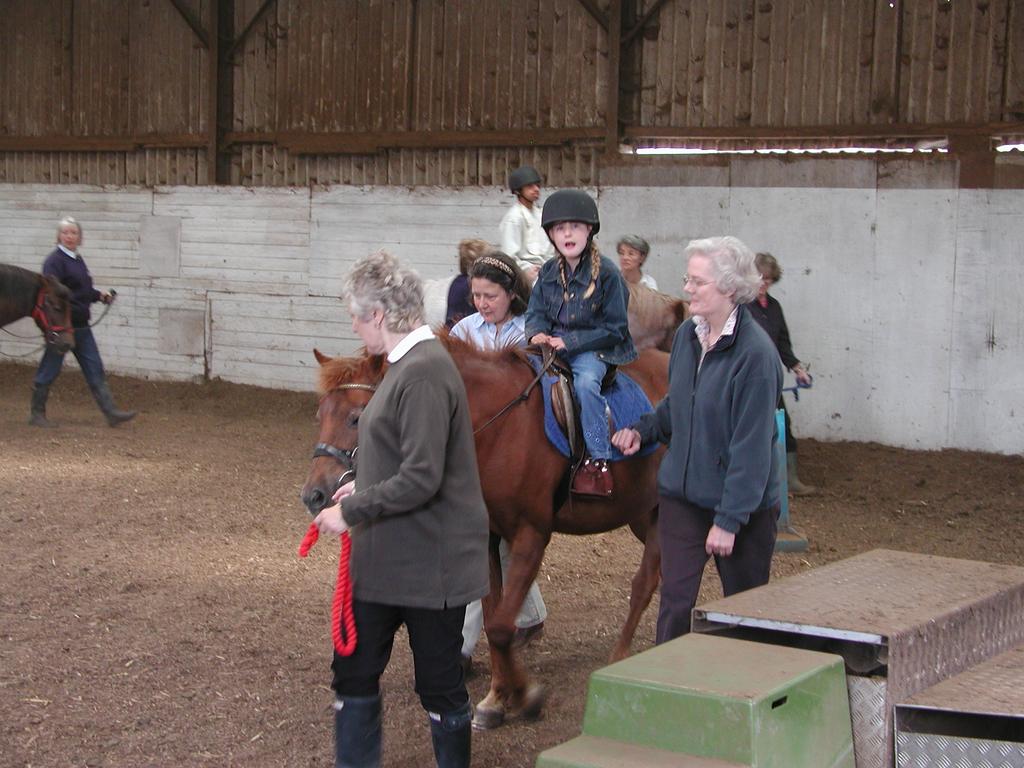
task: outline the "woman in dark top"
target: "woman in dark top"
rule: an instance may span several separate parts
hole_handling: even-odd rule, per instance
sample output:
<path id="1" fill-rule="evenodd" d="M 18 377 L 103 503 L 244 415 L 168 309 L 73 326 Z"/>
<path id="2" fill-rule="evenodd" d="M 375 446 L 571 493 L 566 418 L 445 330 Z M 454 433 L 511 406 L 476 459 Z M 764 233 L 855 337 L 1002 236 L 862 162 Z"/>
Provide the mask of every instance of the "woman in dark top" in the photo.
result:
<path id="1" fill-rule="evenodd" d="M 75 219 L 67 217 L 59 222 L 57 230 L 57 247 L 45 259 L 42 270 L 43 274 L 52 275 L 71 292 L 71 318 L 74 331 L 75 345 L 73 351 L 92 394 L 111 427 L 131 419 L 137 414 L 119 410 L 115 405 L 107 383 L 101 357 L 89 324 L 91 304 L 98 301 L 108 305 L 114 301 L 114 294 L 95 290 L 90 272 L 78 248 L 82 241 L 82 229 Z M 61 371 L 65 354 L 48 345 L 33 380 L 30 425 L 42 427 L 51 427 L 56 425 L 47 420 L 45 412 L 49 389 Z"/>
<path id="2" fill-rule="evenodd" d="M 763 280 L 756 299 L 748 305 L 751 314 L 768 334 L 778 350 L 783 366 L 792 371 L 799 384 L 810 385 L 811 378 L 805 367 L 794 354 L 788 329 L 781 306 L 777 300 L 768 294 L 769 289 L 782 278 L 782 269 L 773 255 L 769 253 L 757 253 L 755 263 Z M 816 487 L 805 484 L 799 479 L 797 469 L 797 443 L 792 433 L 790 416 L 785 407 L 784 398 L 780 397 L 779 406 L 784 411 L 788 485 L 789 491 L 795 495 L 809 495 L 816 492 Z"/>
<path id="3" fill-rule="evenodd" d="M 465 317 L 473 314 L 477 311 L 472 299 L 469 274 L 472 267 L 476 260 L 493 246 L 481 239 L 465 239 L 460 241 L 458 249 L 459 259 L 459 274 L 453 280 L 449 287 L 447 298 L 445 325 L 449 329 Z"/>
<path id="4" fill-rule="evenodd" d="M 423 287 L 418 277 L 384 252 L 358 262 L 345 281 L 353 327 L 371 355 L 387 355 L 389 367 L 357 421 L 359 458 L 357 478 L 343 485 L 334 496 L 335 505 L 325 509 L 314 519 L 322 533 L 352 532 L 353 607 L 359 638 L 353 656 L 334 655 L 336 767 L 366 768 L 379 765 L 381 748 L 381 701 L 379 681 L 389 661 L 396 631 L 405 624 L 414 661 L 416 691 L 428 716 L 438 768 L 469 767 L 472 714 L 460 654 L 466 605 L 488 592 L 488 520 L 480 485 L 465 385 L 449 354 L 423 320 Z"/>

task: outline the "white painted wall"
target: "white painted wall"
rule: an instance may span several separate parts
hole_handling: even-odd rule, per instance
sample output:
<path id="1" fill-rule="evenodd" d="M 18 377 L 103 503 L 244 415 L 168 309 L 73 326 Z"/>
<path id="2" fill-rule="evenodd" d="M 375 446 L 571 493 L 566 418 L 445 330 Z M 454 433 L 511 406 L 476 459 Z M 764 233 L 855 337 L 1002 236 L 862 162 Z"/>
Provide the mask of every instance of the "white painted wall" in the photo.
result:
<path id="1" fill-rule="evenodd" d="M 792 407 L 798 435 L 932 449 L 956 447 L 1017 454 L 1024 446 L 1024 190 L 967 191 L 947 188 L 875 189 L 863 161 L 850 163 L 850 187 L 606 187 L 599 191 L 604 249 L 611 253 L 620 234 L 640 233 L 653 243 L 648 270 L 665 290 L 678 294 L 685 267 L 679 256 L 688 239 L 717 234 L 736 234 L 756 250 L 773 251 L 787 273 L 773 292 L 784 306 L 798 356 L 810 363 L 816 386 Z M 342 276 L 357 258 L 385 246 L 428 278 L 451 277 L 457 270 L 456 243 L 467 236 L 497 240 L 497 224 L 510 198 L 499 189 L 368 188 L 266 189 L 194 187 L 139 189 L 0 184 L 0 261 L 37 269 L 53 242 L 57 218 L 70 213 L 83 222 L 83 252 L 100 288 L 117 288 L 120 297 L 96 332 L 108 369 L 131 375 L 186 380 L 216 375 L 230 381 L 301 390 L 315 387 L 314 345 L 329 353 L 350 353 L 359 346 L 338 296 Z M 25 341 L 0 333 L 0 354 L 30 353 L 38 343 L 30 320 L 8 327 L 31 338 Z M 186 339 L 203 324 L 203 339 Z"/>

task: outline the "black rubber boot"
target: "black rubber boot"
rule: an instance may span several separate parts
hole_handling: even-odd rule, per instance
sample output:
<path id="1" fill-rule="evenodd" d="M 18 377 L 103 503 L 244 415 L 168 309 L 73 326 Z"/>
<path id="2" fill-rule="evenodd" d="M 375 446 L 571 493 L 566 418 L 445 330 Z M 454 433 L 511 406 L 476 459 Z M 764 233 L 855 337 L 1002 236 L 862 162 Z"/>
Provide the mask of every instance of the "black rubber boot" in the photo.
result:
<path id="1" fill-rule="evenodd" d="M 340 697 L 335 699 L 335 768 L 379 768 L 381 759 L 381 696 L 367 697 Z"/>
<path id="2" fill-rule="evenodd" d="M 449 714 L 428 713 L 429 717 L 434 753 L 438 768 L 469 768 L 471 755 L 472 707 L 467 703 L 463 709 Z"/>
<path id="3" fill-rule="evenodd" d="M 101 410 L 106 417 L 109 426 L 115 427 L 122 423 L 130 420 L 136 416 L 136 412 L 132 411 L 122 411 L 116 408 L 108 386 L 105 381 L 93 389 L 93 394 Z"/>
<path id="4" fill-rule="evenodd" d="M 47 420 L 45 413 L 49 386 L 44 386 L 34 385 L 32 390 L 31 407 L 31 415 L 28 423 L 33 426 L 48 428 L 56 427 L 56 424 Z"/>

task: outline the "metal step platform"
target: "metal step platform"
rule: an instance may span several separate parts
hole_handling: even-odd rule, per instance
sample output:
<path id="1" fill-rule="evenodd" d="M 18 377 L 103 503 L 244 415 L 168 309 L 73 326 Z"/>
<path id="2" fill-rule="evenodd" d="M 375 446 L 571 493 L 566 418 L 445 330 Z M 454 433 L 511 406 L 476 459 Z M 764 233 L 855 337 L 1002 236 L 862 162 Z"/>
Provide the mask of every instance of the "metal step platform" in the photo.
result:
<path id="1" fill-rule="evenodd" d="M 896 705 L 894 713 L 896 734 L 896 760 L 898 768 L 928 768 L 947 765 L 959 768 L 1024 768 L 1024 644 L 937 684 Z"/>
<path id="2" fill-rule="evenodd" d="M 840 654 L 845 660 L 857 768 L 892 768 L 895 764 L 893 706 L 934 684 L 1024 642 L 1024 568 L 885 550 L 875 550 L 698 607 L 693 615 L 693 631 Z"/>

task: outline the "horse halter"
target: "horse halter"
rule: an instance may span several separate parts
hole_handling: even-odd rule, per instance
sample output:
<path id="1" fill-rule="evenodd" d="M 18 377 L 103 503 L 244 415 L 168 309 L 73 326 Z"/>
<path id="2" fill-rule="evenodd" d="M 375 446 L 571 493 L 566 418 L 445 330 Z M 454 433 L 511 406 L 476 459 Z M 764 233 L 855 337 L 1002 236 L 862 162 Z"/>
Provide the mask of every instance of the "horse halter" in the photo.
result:
<path id="1" fill-rule="evenodd" d="M 43 332 L 46 343 L 51 344 L 57 343 L 59 334 L 71 330 L 69 327 L 61 325 L 52 325 L 48 319 L 44 308 L 47 290 L 46 286 L 44 285 L 39 288 L 35 305 L 30 315 Z"/>
<path id="2" fill-rule="evenodd" d="M 314 447 L 312 458 L 325 457 L 333 458 L 345 468 L 337 483 L 339 488 L 348 480 L 350 475 L 354 478 L 356 474 L 356 456 L 358 449 L 358 445 L 353 446 L 351 450 L 337 447 L 328 443 L 317 443 Z M 376 385 L 357 383 L 349 383 L 340 385 L 332 389 L 328 393 L 340 390 L 358 390 L 373 393 L 377 390 Z"/>

